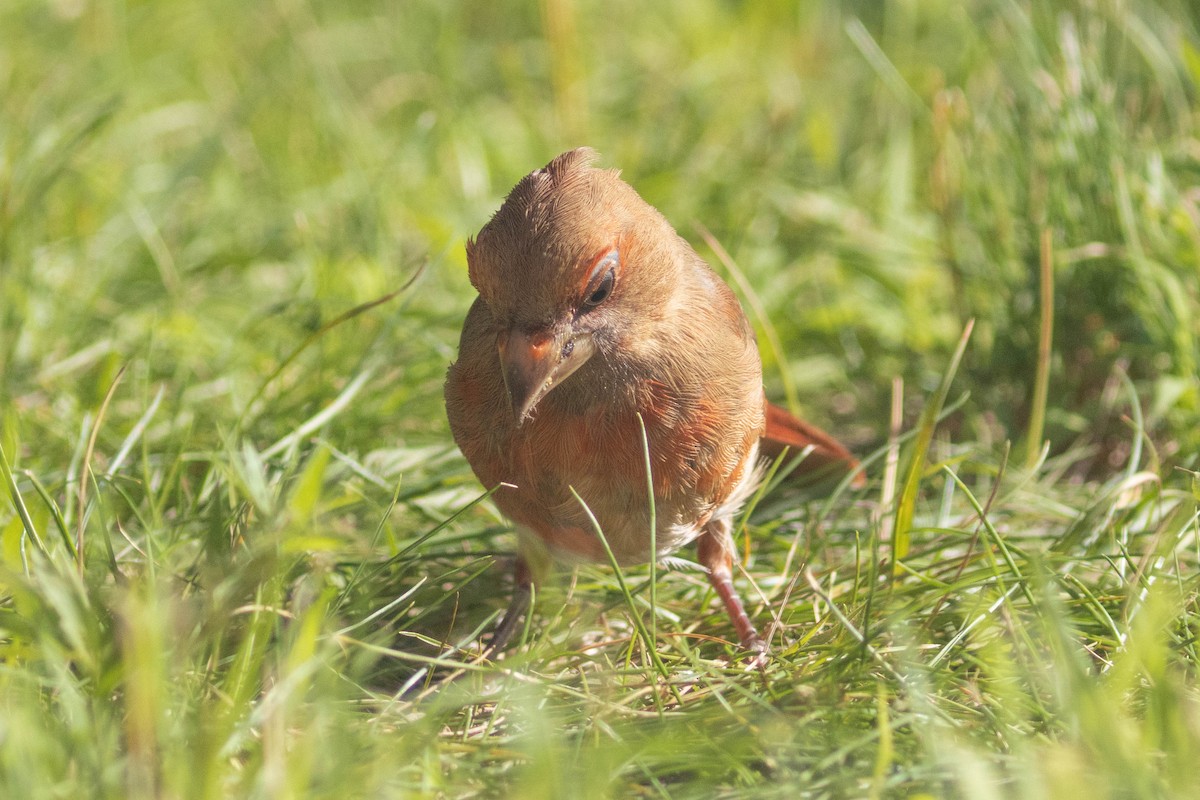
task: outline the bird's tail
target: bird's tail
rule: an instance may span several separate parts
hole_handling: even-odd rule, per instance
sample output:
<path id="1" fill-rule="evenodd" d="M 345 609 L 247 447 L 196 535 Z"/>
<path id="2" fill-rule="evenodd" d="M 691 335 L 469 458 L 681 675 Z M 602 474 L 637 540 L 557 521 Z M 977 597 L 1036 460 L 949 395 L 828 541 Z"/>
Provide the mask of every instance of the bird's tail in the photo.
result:
<path id="1" fill-rule="evenodd" d="M 796 468 L 791 476 L 805 482 L 813 482 L 840 476 L 859 467 L 859 462 L 844 445 L 822 430 L 800 419 L 770 402 L 765 402 L 766 427 L 760 446 L 760 456 L 769 460 L 777 459 L 786 449 L 790 457 L 799 456 L 811 446 L 811 450 Z M 854 475 L 851 485 L 857 488 L 866 485 L 865 476 L 859 472 Z"/>

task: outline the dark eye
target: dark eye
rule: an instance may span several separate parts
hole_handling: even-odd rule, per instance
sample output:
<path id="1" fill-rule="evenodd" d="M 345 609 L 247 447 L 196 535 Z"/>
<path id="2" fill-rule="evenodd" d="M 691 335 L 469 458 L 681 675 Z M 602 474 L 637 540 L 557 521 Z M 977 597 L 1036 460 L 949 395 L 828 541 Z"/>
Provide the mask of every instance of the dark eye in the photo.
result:
<path id="1" fill-rule="evenodd" d="M 596 306 L 602 303 L 608 298 L 612 291 L 615 281 L 614 270 L 610 267 L 601 278 L 599 282 L 587 297 L 585 303 L 590 306 Z"/>
<path id="2" fill-rule="evenodd" d="M 614 250 L 601 259 L 592 272 L 584 302 L 585 306 L 594 307 L 606 301 L 612 293 L 615 283 L 615 270 L 618 263 L 618 253 Z"/>

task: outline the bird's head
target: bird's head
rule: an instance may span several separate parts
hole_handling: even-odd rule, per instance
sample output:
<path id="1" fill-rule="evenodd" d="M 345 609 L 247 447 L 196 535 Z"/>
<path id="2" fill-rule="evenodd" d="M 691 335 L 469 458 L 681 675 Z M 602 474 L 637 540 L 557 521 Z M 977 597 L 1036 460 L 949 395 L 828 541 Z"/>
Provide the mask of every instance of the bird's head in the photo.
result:
<path id="1" fill-rule="evenodd" d="M 496 347 L 513 412 L 519 425 L 527 419 L 542 399 L 596 357 L 616 352 L 618 344 L 643 335 L 668 301 L 675 270 L 675 249 L 681 242 L 666 220 L 613 172 L 591 167 L 595 152 L 582 148 L 564 153 L 520 181 L 491 220 L 467 246 L 470 278 L 495 323 Z"/>

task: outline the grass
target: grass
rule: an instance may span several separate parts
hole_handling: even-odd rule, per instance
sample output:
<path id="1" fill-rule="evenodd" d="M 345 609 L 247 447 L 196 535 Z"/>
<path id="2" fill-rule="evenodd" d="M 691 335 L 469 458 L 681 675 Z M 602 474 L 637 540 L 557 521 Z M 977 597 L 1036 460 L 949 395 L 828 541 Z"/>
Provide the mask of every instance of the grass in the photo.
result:
<path id="1" fill-rule="evenodd" d="M 1186 2 L 1050 2 L 603 3 L 559 0 L 508 8 L 480 2 L 153 2 L 12 0 L 0 9 L 0 765 L 0 797 L 1073 797 L 1197 797 L 1200 699 L 1197 689 L 1200 250 L 1196 205 L 1200 24 Z M 499 665 L 473 662 L 472 653 L 507 601 L 513 537 L 450 442 L 440 388 L 470 298 L 462 247 L 517 179 L 563 148 L 592 144 L 740 287 L 763 342 L 768 388 L 869 456 L 867 489 L 803 494 L 784 485 L 764 495 L 748 519 L 743 591 L 775 654 L 763 672 L 743 670 L 707 581 L 684 560 L 641 569 L 567 568 L 539 591 L 525 637 Z"/>

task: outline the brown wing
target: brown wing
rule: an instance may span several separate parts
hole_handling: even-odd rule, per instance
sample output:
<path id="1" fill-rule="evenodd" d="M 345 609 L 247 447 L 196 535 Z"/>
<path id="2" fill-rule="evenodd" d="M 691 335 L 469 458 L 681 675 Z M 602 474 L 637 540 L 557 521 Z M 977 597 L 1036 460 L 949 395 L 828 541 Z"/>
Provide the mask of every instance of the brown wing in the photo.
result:
<path id="1" fill-rule="evenodd" d="M 857 467 L 860 463 L 844 446 L 830 435 L 767 401 L 765 407 L 766 428 L 760 446 L 760 455 L 769 460 L 775 460 L 786 448 L 790 456 L 800 454 L 810 445 L 813 449 L 791 475 L 805 482 L 838 476 Z M 853 478 L 852 485 L 856 487 L 865 486 L 865 476 L 860 472 Z"/>

